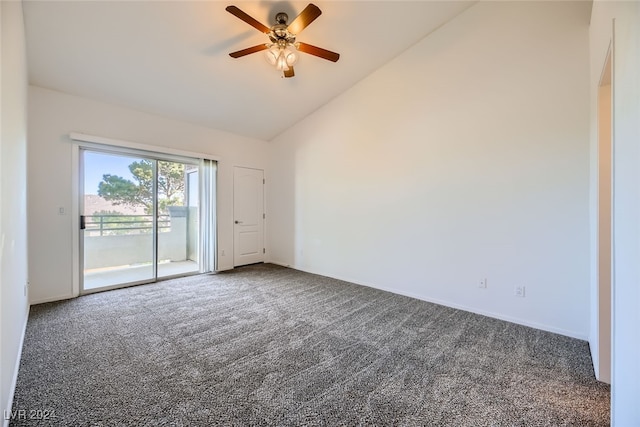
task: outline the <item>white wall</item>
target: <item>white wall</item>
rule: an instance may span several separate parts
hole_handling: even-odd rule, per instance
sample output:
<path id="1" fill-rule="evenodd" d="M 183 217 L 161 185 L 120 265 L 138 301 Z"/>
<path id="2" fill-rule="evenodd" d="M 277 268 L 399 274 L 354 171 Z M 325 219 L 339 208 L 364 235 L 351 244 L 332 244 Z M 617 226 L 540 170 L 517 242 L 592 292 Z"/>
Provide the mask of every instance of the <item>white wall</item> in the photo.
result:
<path id="1" fill-rule="evenodd" d="M 591 85 L 591 168 L 592 172 L 591 189 L 594 196 L 597 186 L 597 87 L 609 44 L 614 38 L 613 61 L 613 230 L 613 287 L 612 426 L 640 425 L 640 362 L 640 285 L 640 157 L 640 3 L 634 2 L 595 1 L 593 5 L 590 31 Z M 597 272 L 594 265 L 592 272 L 592 295 L 597 296 Z M 595 221 L 596 200 L 591 203 L 592 225 Z M 597 315 L 597 301 L 593 301 L 592 308 L 593 317 Z M 595 243 L 592 238 L 592 257 L 595 257 Z M 615 32 L 613 23 L 615 18 Z"/>
<path id="2" fill-rule="evenodd" d="M 264 142 L 161 117 L 37 87 L 31 86 L 29 90 L 29 130 L 28 153 L 29 187 L 29 222 L 30 298 L 33 303 L 72 297 L 73 256 L 72 219 L 70 215 L 59 215 L 59 206 L 71 213 L 72 199 L 79 196 L 72 191 L 72 143 L 68 136 L 71 131 L 131 142 L 200 153 L 209 154 L 218 158 L 218 249 L 227 255 L 219 257 L 219 270 L 233 268 L 233 165 L 265 169 L 267 146 Z"/>
<path id="3" fill-rule="evenodd" d="M 27 280 L 26 165 L 27 97 L 27 75 L 24 28 L 21 2 L 1 2 L 0 3 L 1 31 L 1 62 L 0 164 L 0 320 L 1 324 L 0 347 L 0 410 L 10 409 L 15 384 L 28 310 L 26 291 Z"/>
<path id="4" fill-rule="evenodd" d="M 589 84 L 588 30 L 590 7 L 588 2 L 480 2 L 274 140 L 270 163 L 270 184 L 267 204 L 269 260 L 296 268 L 421 298 L 585 339 L 589 331 Z M 526 298 L 514 297 L 515 285 L 526 286 Z M 488 289 L 478 289 L 479 279 L 488 278 Z"/>

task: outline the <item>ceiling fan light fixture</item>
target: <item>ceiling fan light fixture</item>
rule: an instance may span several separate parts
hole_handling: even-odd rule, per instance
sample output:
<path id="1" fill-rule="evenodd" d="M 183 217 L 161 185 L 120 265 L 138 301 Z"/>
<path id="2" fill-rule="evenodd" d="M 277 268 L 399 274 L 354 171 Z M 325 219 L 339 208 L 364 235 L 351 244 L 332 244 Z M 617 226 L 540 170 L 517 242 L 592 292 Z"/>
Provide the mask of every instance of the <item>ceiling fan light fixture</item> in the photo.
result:
<path id="1" fill-rule="evenodd" d="M 271 66 L 275 66 L 278 71 L 287 71 L 298 61 L 298 54 L 295 46 L 292 44 L 272 43 L 265 53 L 265 57 Z"/>
<path id="2" fill-rule="evenodd" d="M 296 41 L 297 35 L 322 14 L 321 10 L 310 2 L 299 15 L 288 25 L 288 14 L 281 12 L 276 15 L 276 24 L 268 27 L 256 20 L 235 6 L 228 6 L 225 10 L 268 36 L 270 43 L 261 44 L 230 53 L 231 58 L 238 58 L 264 50 L 266 60 L 279 71 L 283 71 L 283 77 L 290 78 L 295 76 L 293 65 L 298 61 L 299 51 L 334 62 L 338 61 L 340 54 L 321 48 Z"/>

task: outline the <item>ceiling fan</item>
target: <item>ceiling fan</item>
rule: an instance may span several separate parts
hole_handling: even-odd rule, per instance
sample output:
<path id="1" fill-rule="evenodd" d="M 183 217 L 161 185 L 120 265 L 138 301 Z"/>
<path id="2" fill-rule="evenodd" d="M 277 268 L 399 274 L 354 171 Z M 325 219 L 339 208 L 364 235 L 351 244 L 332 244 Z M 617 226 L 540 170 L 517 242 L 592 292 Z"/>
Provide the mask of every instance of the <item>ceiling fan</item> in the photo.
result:
<path id="1" fill-rule="evenodd" d="M 235 6 L 228 6 L 225 10 L 269 36 L 270 43 L 261 44 L 228 54 L 233 58 L 237 58 L 260 51 L 266 50 L 266 57 L 270 64 L 275 66 L 277 70 L 282 71 L 285 78 L 289 78 L 295 76 L 293 66 L 298 60 L 298 51 L 306 53 L 334 62 L 338 61 L 340 54 L 295 40 L 297 35 L 322 14 L 321 10 L 314 4 L 310 4 L 288 25 L 288 14 L 281 12 L 275 16 L 276 24 L 271 27 L 267 27 Z"/>

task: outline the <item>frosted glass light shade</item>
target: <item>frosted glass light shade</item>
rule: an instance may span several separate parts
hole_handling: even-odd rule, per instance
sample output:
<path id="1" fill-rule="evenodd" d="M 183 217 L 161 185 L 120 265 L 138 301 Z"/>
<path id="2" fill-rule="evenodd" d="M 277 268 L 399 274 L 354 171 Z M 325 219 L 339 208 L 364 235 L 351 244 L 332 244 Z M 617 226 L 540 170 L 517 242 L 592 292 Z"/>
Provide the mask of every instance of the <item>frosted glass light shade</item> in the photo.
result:
<path id="1" fill-rule="evenodd" d="M 265 57 L 268 62 L 272 65 L 275 66 L 280 53 L 280 47 L 276 44 L 272 44 L 265 52 Z"/>
<path id="2" fill-rule="evenodd" d="M 286 62 L 288 66 L 292 66 L 297 62 L 298 58 L 297 50 L 293 46 L 289 45 L 286 49 L 284 49 L 283 53 L 286 59 Z"/>

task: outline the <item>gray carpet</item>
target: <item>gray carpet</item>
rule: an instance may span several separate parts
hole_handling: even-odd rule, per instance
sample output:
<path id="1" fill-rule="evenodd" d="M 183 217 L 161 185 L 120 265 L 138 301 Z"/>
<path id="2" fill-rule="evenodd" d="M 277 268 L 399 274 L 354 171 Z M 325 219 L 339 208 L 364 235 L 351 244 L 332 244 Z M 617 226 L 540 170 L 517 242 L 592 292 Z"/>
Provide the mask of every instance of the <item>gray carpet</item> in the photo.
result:
<path id="1" fill-rule="evenodd" d="M 31 307 L 13 409 L 27 411 L 26 418 L 38 418 L 37 409 L 57 417 L 49 420 L 14 420 L 11 425 L 132 425 L 200 426 L 221 425 L 308 425 L 561 426 L 608 426 L 610 387 L 595 380 L 586 342 L 340 281 L 271 265 L 255 265 L 216 275 L 204 275 L 90 295 L 67 301 Z"/>

